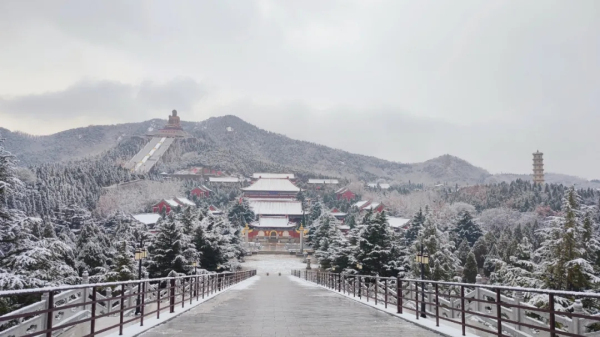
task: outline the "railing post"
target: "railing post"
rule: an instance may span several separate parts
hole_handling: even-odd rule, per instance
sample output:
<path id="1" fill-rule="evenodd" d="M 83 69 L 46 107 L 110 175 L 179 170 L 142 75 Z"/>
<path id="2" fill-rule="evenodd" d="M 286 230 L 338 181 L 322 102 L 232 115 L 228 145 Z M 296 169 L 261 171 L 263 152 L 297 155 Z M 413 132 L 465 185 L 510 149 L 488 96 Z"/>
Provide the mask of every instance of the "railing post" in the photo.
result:
<path id="1" fill-rule="evenodd" d="M 549 317 L 550 333 L 550 337 L 556 337 L 556 333 L 555 312 L 555 305 L 554 294 L 549 294 Z"/>
<path id="2" fill-rule="evenodd" d="M 439 327 L 439 294 L 438 285 L 439 284 L 435 283 L 435 303 L 436 309 L 435 307 L 436 323 L 436 327 Z"/>
<path id="3" fill-rule="evenodd" d="M 142 286 L 141 300 L 140 309 L 140 326 L 143 326 L 144 318 L 145 296 L 146 290 L 146 282 L 142 282 L 141 286 Z"/>
<path id="4" fill-rule="evenodd" d="M 379 281 L 379 277 L 376 277 L 375 279 L 374 296 L 375 305 L 377 305 L 378 301 L 378 297 L 379 291 L 378 287 Z"/>
<path id="5" fill-rule="evenodd" d="M 362 288 L 361 281 L 362 277 L 360 276 L 358 276 L 358 295 L 361 300 L 362 298 Z"/>
<path id="6" fill-rule="evenodd" d="M 45 326 L 46 330 L 51 330 L 53 326 L 54 306 L 54 295 L 53 291 L 49 291 L 46 300 L 46 308 L 48 311 L 46 314 L 46 322 Z M 49 331 L 46 333 L 46 337 L 52 337 L 52 333 L 53 332 Z"/>
<path id="7" fill-rule="evenodd" d="M 82 290 L 82 294 L 84 306 L 83 305 L 84 310 L 88 310 L 88 306 L 84 304 L 89 301 L 89 288 L 85 288 L 83 289 Z M 86 271 L 84 271 L 82 275 L 82 284 L 89 284 L 89 273 Z"/>
<path id="8" fill-rule="evenodd" d="M 341 276 L 343 275 L 339 274 L 337 275 L 338 281 L 338 292 L 341 292 L 342 291 L 341 286 Z"/>
<path id="9" fill-rule="evenodd" d="M 466 324 L 465 320 L 466 312 L 465 305 L 464 290 L 464 286 L 461 285 L 461 291 L 460 295 L 461 305 L 461 317 L 462 335 L 465 336 L 466 334 Z"/>
<path id="10" fill-rule="evenodd" d="M 352 287 L 353 291 L 353 297 L 356 297 L 356 283 L 357 277 L 358 276 L 354 275 Z"/>
<path id="11" fill-rule="evenodd" d="M 161 291 L 160 286 L 161 288 L 161 283 L 160 281 L 157 285 L 157 319 L 161 318 L 160 317 L 160 313 L 161 307 L 160 309 L 161 299 Z"/>
<path id="12" fill-rule="evenodd" d="M 583 319 L 578 317 L 572 317 L 572 323 L 570 327 L 570 332 L 577 335 L 581 334 L 581 324 L 580 324 Z M 577 314 L 584 314 L 583 307 L 582 303 L 580 299 L 576 299 L 574 304 L 573 305 L 574 313 Z"/>
<path id="13" fill-rule="evenodd" d="M 124 300 L 125 292 L 125 284 L 122 284 L 121 287 L 120 309 L 119 316 L 119 335 L 123 335 L 124 313 L 125 309 L 124 306 L 125 298 Z"/>
<path id="14" fill-rule="evenodd" d="M 175 309 L 175 279 L 171 279 L 170 282 L 170 313 L 173 313 Z"/>
<path id="15" fill-rule="evenodd" d="M 498 336 L 502 336 L 502 325 L 501 298 L 500 289 L 496 289 L 496 300 L 497 320 L 497 332 Z"/>
<path id="16" fill-rule="evenodd" d="M 205 291 L 206 287 L 205 289 L 206 281 L 206 275 L 203 275 L 202 278 L 202 299 L 204 299 L 205 295 Z"/>
<path id="17" fill-rule="evenodd" d="M 402 307 L 403 303 L 402 302 L 403 298 L 402 291 L 402 281 L 399 276 L 398 278 L 397 276 L 397 313 L 402 314 Z"/>
<path id="18" fill-rule="evenodd" d="M 521 308 L 517 307 L 513 308 L 512 309 L 512 320 L 516 322 L 521 322 Z M 514 291 L 513 294 L 514 299 L 514 303 L 518 306 L 520 306 L 522 301 L 524 297 L 523 292 L 519 291 Z M 522 325 L 518 324 L 515 326 L 516 330 L 520 331 L 521 330 L 521 326 Z"/>
<path id="19" fill-rule="evenodd" d="M 387 308 L 388 304 L 388 278 L 384 279 L 384 287 L 385 295 L 384 293 L 385 308 Z"/>
<path id="20" fill-rule="evenodd" d="M 93 336 L 95 332 L 95 328 L 96 306 L 96 295 L 97 295 L 96 291 L 96 287 L 93 287 L 92 290 L 92 296 L 91 313 L 90 334 Z"/>
<path id="21" fill-rule="evenodd" d="M 185 279 L 182 278 L 180 282 L 181 286 L 182 306 L 183 309 L 185 306 Z"/>

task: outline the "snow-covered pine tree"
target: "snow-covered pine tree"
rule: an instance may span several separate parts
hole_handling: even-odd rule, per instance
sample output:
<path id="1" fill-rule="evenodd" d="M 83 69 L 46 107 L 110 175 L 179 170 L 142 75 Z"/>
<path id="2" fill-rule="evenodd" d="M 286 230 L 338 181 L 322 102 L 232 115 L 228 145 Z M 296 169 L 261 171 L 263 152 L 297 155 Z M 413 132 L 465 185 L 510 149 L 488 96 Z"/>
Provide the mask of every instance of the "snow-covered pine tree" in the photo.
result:
<path id="1" fill-rule="evenodd" d="M 169 214 L 165 219 L 159 222 L 158 226 L 158 231 L 154 237 L 152 242 L 148 249 L 150 257 L 147 268 L 151 277 L 166 277 L 172 271 L 180 274 L 187 273 L 191 268 L 191 260 L 186 257 L 186 253 L 189 249 L 190 244 L 186 239 L 180 224 L 176 221 L 173 214 Z M 192 256 L 193 259 L 198 256 Z"/>
<path id="2" fill-rule="evenodd" d="M 596 253 L 593 246 L 587 246 L 590 242 L 591 237 L 586 229 L 586 212 L 582 209 L 580 196 L 574 188 L 570 188 L 566 193 L 563 202 L 563 216 L 551 217 L 546 227 L 539 230 L 544 240 L 535 255 L 542 261 L 539 273 L 544 280 L 547 287 L 552 289 L 578 291 L 587 289 L 600 281 L 596 275 L 593 266 L 596 261 Z M 586 249 L 591 250 L 587 253 Z"/>
<path id="3" fill-rule="evenodd" d="M 488 245 L 483 236 L 482 236 L 474 243 L 472 251 L 475 255 L 478 267 L 479 268 L 483 268 L 483 266 L 486 256 L 488 253 Z"/>
<path id="4" fill-rule="evenodd" d="M 410 226 L 404 235 L 407 245 L 412 245 L 416 239 L 425 224 L 425 215 L 421 208 L 420 208 L 411 221 Z"/>
<path id="5" fill-rule="evenodd" d="M 466 239 L 471 247 L 472 247 L 477 240 L 483 235 L 483 233 L 479 225 L 477 224 L 468 211 L 464 210 L 459 213 L 458 219 L 456 222 L 453 230 L 459 240 Z"/>
<path id="6" fill-rule="evenodd" d="M 86 220 L 82 226 L 76 242 L 76 267 L 80 276 L 84 271 L 88 271 L 92 282 L 101 282 L 106 280 L 106 276 L 113 261 L 115 253 L 114 247 L 112 247 L 110 239 L 107 237 L 102 228 L 97 225 L 95 221 L 91 220 Z"/>
<path id="7" fill-rule="evenodd" d="M 376 215 L 369 211 L 365 216 L 365 226 L 361 231 L 357 248 L 356 259 L 362 266 L 362 273 L 372 275 L 387 276 L 396 276 L 401 266 L 400 255 L 400 245 L 395 241 L 395 237 L 389 226 L 385 212 L 381 212 Z"/>
<path id="8" fill-rule="evenodd" d="M 468 241 L 467 241 L 465 237 L 461 242 L 456 252 L 456 256 L 460 259 L 462 265 L 464 265 L 465 264 L 468 257 L 469 252 L 470 254 L 470 249 Z"/>
<path id="9" fill-rule="evenodd" d="M 248 201 L 244 198 L 240 198 L 238 202 L 234 202 L 234 203 L 229 210 L 228 215 L 228 219 L 230 223 L 235 224 L 243 228 L 246 224 L 249 224 L 255 220 L 255 215 L 250 206 Z"/>
<path id="10" fill-rule="evenodd" d="M 424 225 L 413 245 L 413 256 L 421 253 L 421 244 L 423 244 L 425 249 L 429 256 L 430 264 L 425 266 L 425 273 L 427 278 L 438 281 L 452 281 L 455 275 L 455 271 L 460 264 L 460 259 L 455 256 L 452 252 L 454 248 L 453 242 L 449 238 L 447 233 L 440 231 L 433 215 L 426 211 Z M 420 277 L 420 266 L 412 259 L 412 268 L 414 277 Z"/>
<path id="11" fill-rule="evenodd" d="M 469 283 L 475 283 L 477 274 L 477 262 L 474 254 L 471 252 L 468 256 L 463 271 L 463 277 L 462 282 Z"/>

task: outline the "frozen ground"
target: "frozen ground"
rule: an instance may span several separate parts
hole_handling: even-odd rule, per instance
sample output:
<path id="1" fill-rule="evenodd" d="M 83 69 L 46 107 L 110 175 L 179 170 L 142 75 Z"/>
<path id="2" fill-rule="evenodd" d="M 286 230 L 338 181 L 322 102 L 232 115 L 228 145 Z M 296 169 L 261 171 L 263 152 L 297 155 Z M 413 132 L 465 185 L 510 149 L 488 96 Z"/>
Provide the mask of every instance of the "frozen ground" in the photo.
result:
<path id="1" fill-rule="evenodd" d="M 289 255 L 253 255 L 245 258 L 246 261 L 240 265 L 246 270 L 256 269 L 258 274 L 262 275 L 267 272 L 272 274 L 280 272 L 285 275 L 290 274 L 291 269 L 305 269 L 307 264 L 302 263 L 302 259 Z"/>

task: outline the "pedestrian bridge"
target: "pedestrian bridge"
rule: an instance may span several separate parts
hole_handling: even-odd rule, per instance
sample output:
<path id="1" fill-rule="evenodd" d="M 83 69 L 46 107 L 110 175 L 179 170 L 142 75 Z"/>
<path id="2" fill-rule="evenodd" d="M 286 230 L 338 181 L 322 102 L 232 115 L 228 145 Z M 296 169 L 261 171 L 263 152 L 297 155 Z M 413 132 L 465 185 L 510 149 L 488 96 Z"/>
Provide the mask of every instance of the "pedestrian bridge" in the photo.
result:
<path id="1" fill-rule="evenodd" d="M 211 274 L 115 283 L 89 284 L 56 288 L 33 289 L 0 293 L 3 305 L 19 299 L 41 295 L 42 300 L 0 316 L 0 337 L 35 336 L 60 337 L 94 336 L 179 336 L 337 336 L 475 336 L 600 336 L 594 329 L 600 317 L 584 311 L 580 301 L 600 299 L 598 294 L 551 291 L 478 285 L 328 273 L 316 271 L 294 270 L 283 273 L 268 268 L 274 260 L 264 264 L 266 268 L 262 272 L 253 270 L 234 273 Z M 548 306 L 533 307 L 522 300 L 525 294 L 548 298 Z M 560 310 L 556 302 L 567 299 L 576 300 L 571 311 Z"/>

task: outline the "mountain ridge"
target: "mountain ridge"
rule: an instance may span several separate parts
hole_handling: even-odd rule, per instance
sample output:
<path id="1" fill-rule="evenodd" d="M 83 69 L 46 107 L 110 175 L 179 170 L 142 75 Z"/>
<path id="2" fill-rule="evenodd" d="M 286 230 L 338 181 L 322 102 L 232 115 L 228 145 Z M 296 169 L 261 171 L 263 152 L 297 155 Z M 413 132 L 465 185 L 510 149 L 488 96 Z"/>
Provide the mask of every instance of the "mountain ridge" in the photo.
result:
<path id="1" fill-rule="evenodd" d="M 215 166 L 234 171 L 252 170 L 262 165 L 333 177 L 348 178 L 352 180 L 381 181 L 400 183 L 422 183 L 426 185 L 443 183 L 450 184 L 476 184 L 506 181 L 510 175 L 494 175 L 482 168 L 473 165 L 463 159 L 447 154 L 419 163 L 404 163 L 382 159 L 372 156 L 357 154 L 306 141 L 292 139 L 282 134 L 262 129 L 245 121 L 235 115 L 216 116 L 199 122 L 181 121 L 183 128 L 196 138 L 203 139 L 202 145 L 187 146 L 180 154 L 183 159 L 186 153 L 188 160 L 176 158 L 159 166 L 163 169 L 173 170 L 183 168 L 190 165 L 204 165 Z M 166 121 L 161 119 L 152 119 L 147 121 L 107 125 L 95 125 L 62 131 L 51 135 L 35 136 L 17 131 L 13 132 L 0 127 L 0 137 L 5 139 L 5 147 L 17 157 L 21 165 L 26 166 L 79 159 L 98 154 L 117 146 L 129 137 L 142 136 L 150 130 L 162 127 Z M 253 165 L 238 165 L 235 161 L 250 161 Z M 576 179 L 580 179 L 564 175 L 562 180 Z M 513 175 L 522 179 L 528 175 Z"/>

